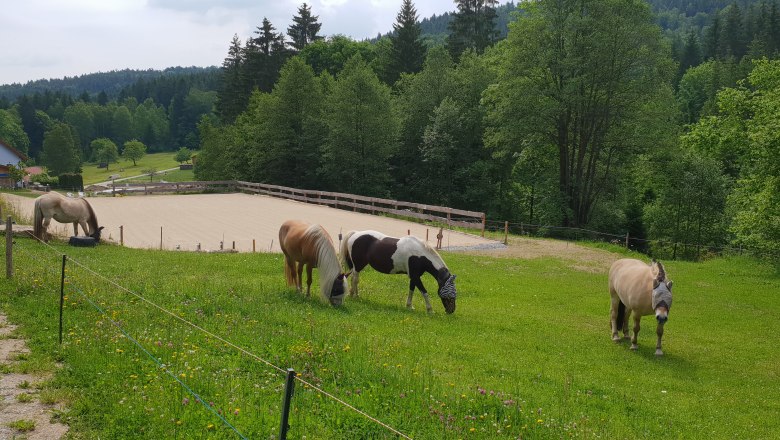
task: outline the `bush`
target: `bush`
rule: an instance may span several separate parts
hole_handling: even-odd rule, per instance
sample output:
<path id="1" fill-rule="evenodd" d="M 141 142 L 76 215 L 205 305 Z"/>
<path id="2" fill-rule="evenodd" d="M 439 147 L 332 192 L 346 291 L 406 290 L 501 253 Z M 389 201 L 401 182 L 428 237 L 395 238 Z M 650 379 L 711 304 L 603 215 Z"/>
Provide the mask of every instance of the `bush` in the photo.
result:
<path id="1" fill-rule="evenodd" d="M 61 189 L 75 191 L 83 191 L 83 178 L 81 174 L 64 173 L 59 176 L 59 181 L 57 187 Z"/>

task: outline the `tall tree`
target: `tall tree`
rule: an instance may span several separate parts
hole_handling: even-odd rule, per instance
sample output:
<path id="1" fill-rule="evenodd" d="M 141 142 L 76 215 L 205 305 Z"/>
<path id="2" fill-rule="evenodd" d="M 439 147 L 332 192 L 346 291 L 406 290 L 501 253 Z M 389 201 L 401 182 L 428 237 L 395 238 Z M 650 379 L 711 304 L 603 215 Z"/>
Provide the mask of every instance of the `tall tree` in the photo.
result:
<path id="1" fill-rule="evenodd" d="M 386 164 L 396 147 L 397 123 L 391 107 L 390 89 L 380 81 L 374 73 L 358 55 L 347 62 L 335 83 L 326 105 L 326 121 L 330 130 L 326 144 L 323 168 L 324 173 L 323 177 L 333 189 L 365 195 L 384 196 L 389 194 L 390 175 Z"/>
<path id="2" fill-rule="evenodd" d="M 402 73 L 416 73 L 421 70 L 425 57 L 426 49 L 420 38 L 421 30 L 418 20 L 417 12 L 411 0 L 404 0 L 393 27 L 393 32 L 390 37 L 391 45 L 389 68 L 386 79 L 389 84 L 394 84 Z"/>
<path id="3" fill-rule="evenodd" d="M 319 187 L 318 170 L 320 166 L 321 151 L 323 140 L 327 135 L 326 128 L 322 120 L 324 100 L 320 85 L 312 69 L 299 57 L 293 57 L 283 67 L 278 81 L 272 93 L 271 105 L 268 112 L 268 121 L 262 135 L 267 144 L 263 158 L 259 156 L 256 165 L 266 169 L 266 175 L 269 181 L 279 184 L 302 188 L 314 189 Z"/>
<path id="4" fill-rule="evenodd" d="M 499 34 L 496 28 L 495 21 L 497 16 L 496 7 L 498 0 L 456 0 L 458 9 L 449 25 L 450 34 L 447 38 L 447 47 L 452 57 L 457 60 L 466 49 L 474 49 L 477 53 L 481 53 L 496 42 Z"/>
<path id="5" fill-rule="evenodd" d="M 106 170 L 108 170 L 111 163 L 116 163 L 119 158 L 119 154 L 117 146 L 110 139 L 104 138 L 100 138 L 92 141 L 90 145 L 92 152 L 92 157 L 97 163 L 106 163 Z"/>
<path id="6" fill-rule="evenodd" d="M 553 146 L 557 152 L 558 190 L 561 196 L 560 219 L 565 226 L 586 226 L 603 198 L 615 189 L 616 171 L 651 146 L 665 145 L 674 133 L 674 104 L 669 82 L 674 68 L 661 41 L 661 35 L 647 4 L 641 0 L 590 0 L 585 8 L 581 0 L 542 0 L 528 5 L 526 14 L 513 25 L 505 43 L 498 85 L 487 90 L 486 102 L 490 107 L 488 133 L 485 142 L 508 160 L 520 153 L 528 143 Z"/>
<path id="7" fill-rule="evenodd" d="M 17 150 L 26 154 L 29 150 L 30 142 L 28 136 L 23 130 L 21 120 L 15 112 L 0 109 L 0 139 L 8 143 Z"/>
<path id="8" fill-rule="evenodd" d="M 244 76 L 248 86 L 246 96 L 252 89 L 257 88 L 264 92 L 270 92 L 279 76 L 279 71 L 288 55 L 288 51 L 285 47 L 284 34 L 275 32 L 275 28 L 265 17 L 261 26 L 255 30 L 255 37 L 248 40 L 245 50 L 245 60 Z"/>
<path id="9" fill-rule="evenodd" d="M 317 21 L 319 17 L 311 15 L 311 7 L 304 3 L 298 8 L 297 15 L 293 17 L 293 24 L 288 27 L 287 34 L 291 40 L 290 45 L 294 50 L 299 51 L 311 43 L 322 38 L 321 36 L 317 35 L 321 27 L 321 23 Z"/>
<path id="10" fill-rule="evenodd" d="M 123 147 L 122 156 L 125 160 L 130 160 L 133 162 L 133 166 L 137 166 L 137 161 L 141 159 L 146 153 L 146 147 L 143 142 L 136 140 L 126 141 Z"/>
<path id="11" fill-rule="evenodd" d="M 228 55 L 222 63 L 221 72 L 221 86 L 217 96 L 216 107 L 216 111 L 223 123 L 232 123 L 237 115 L 246 107 L 247 94 L 242 73 L 243 56 L 244 52 L 238 35 L 234 35 L 228 51 Z"/>
<path id="12" fill-rule="evenodd" d="M 43 144 L 42 159 L 43 164 L 48 168 L 48 173 L 53 176 L 58 176 L 64 173 L 71 173 L 79 171 L 81 164 L 78 147 L 73 135 L 73 131 L 67 124 L 61 123 L 57 123 L 45 135 Z"/>

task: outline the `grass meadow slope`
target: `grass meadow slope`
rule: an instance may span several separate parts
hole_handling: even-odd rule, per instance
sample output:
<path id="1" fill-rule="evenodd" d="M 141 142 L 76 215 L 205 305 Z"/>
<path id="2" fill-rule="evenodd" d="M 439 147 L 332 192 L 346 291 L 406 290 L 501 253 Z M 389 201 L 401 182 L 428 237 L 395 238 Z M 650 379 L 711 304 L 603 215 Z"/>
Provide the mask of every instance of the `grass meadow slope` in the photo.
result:
<path id="1" fill-rule="evenodd" d="M 341 309 L 322 304 L 316 297 L 305 298 L 284 284 L 281 254 L 205 254 L 136 250 L 107 245 L 87 249 L 16 239 L 14 279 L 0 279 L 0 306 L 28 340 L 33 353 L 16 368 L 57 371 L 42 392 L 47 401 L 67 403 L 68 410 L 56 416 L 70 425 L 73 438 L 241 438 L 273 438 L 278 432 L 284 374 L 225 343 L 234 344 L 282 369 L 294 368 L 306 383 L 322 389 L 415 439 L 574 438 L 778 438 L 780 432 L 780 361 L 780 279 L 774 267 L 746 259 L 718 259 L 701 263 L 665 262 L 675 286 L 675 300 L 665 332 L 663 357 L 654 357 L 655 334 L 652 316 L 644 318 L 638 353 L 610 340 L 606 270 L 576 270 L 571 262 L 556 258 L 522 259 L 443 253 L 452 271 L 458 275 L 458 302 L 455 314 L 447 315 L 433 294 L 435 314 L 427 315 L 420 295 L 415 295 L 415 311 L 404 308 L 409 279 L 366 271 L 361 276 L 361 298 L 348 298 Z M 292 406 L 290 438 L 398 438 L 392 432 L 304 384 L 298 382 Z M 63 253 L 68 255 L 63 345 L 57 343 L 59 275 Z M 134 295 L 130 291 L 178 315 L 180 321 Z M 431 290 L 435 282 L 426 276 L 423 280 Z M 186 319 L 209 334 L 182 322 Z"/>

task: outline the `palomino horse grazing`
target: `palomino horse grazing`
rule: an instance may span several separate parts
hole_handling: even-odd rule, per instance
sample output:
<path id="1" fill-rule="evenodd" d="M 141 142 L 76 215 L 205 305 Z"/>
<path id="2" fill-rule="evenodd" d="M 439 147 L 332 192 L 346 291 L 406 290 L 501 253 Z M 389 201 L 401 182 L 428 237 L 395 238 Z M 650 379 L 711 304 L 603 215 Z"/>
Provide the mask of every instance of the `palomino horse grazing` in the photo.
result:
<path id="1" fill-rule="evenodd" d="M 66 197 L 56 192 L 52 192 L 39 196 L 34 202 L 34 222 L 33 235 L 42 241 L 48 241 L 47 229 L 52 219 L 62 223 L 72 223 L 74 228 L 74 235 L 78 235 L 78 226 L 80 225 L 84 233 L 99 242 L 103 227 L 98 227 L 96 215 L 91 206 L 86 199 Z"/>
<path id="2" fill-rule="evenodd" d="M 638 349 L 637 338 L 640 328 L 640 320 L 642 316 L 655 314 L 657 322 L 657 338 L 656 355 L 663 355 L 661 344 L 664 328 L 672 302 L 672 281 L 667 279 L 665 270 L 662 264 L 654 260 L 650 265 L 635 259 L 620 259 L 612 264 L 609 273 L 609 288 L 611 296 L 611 323 L 612 339 L 617 342 L 620 340 L 618 333 L 622 328 L 625 338 L 628 338 L 628 321 L 632 311 L 634 315 L 634 323 L 631 350 Z"/>
<path id="3" fill-rule="evenodd" d="M 307 287 L 306 296 L 310 296 L 310 289 L 312 282 L 312 268 L 318 268 L 321 297 L 325 300 L 329 300 L 332 305 L 340 305 L 343 301 L 346 290 L 346 278 L 348 274 L 341 273 L 341 265 L 331 238 L 322 226 L 309 224 L 301 221 L 289 220 L 283 223 L 279 231 L 279 240 L 280 246 L 285 256 L 285 274 L 288 284 L 297 288 L 299 292 L 302 291 L 302 273 L 305 264 L 307 271 Z"/>
<path id="4" fill-rule="evenodd" d="M 438 283 L 438 292 L 447 314 L 455 312 L 456 302 L 455 275 L 452 275 L 439 254 L 426 243 L 412 236 L 397 238 L 386 236 L 378 231 L 350 231 L 342 241 L 341 254 L 348 268 L 354 271 L 351 282 L 350 295 L 358 296 L 359 273 L 368 265 L 381 273 L 390 274 L 407 273 L 410 279 L 410 283 L 407 307 L 412 309 L 412 298 L 415 286 L 419 289 L 425 301 L 428 313 L 432 312 L 428 294 L 421 280 L 421 276 L 426 272 L 435 277 Z"/>

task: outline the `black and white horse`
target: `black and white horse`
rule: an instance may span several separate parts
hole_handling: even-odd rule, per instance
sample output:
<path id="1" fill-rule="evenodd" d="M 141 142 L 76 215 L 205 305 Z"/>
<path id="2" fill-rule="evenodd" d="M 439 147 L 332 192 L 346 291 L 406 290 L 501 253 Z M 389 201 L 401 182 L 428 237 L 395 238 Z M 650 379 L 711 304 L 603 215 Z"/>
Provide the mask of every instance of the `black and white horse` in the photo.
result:
<path id="1" fill-rule="evenodd" d="M 348 268 L 353 271 L 350 286 L 350 296 L 358 296 L 359 272 L 369 265 L 377 271 L 387 274 L 406 273 L 410 279 L 407 307 L 412 308 L 412 298 L 415 287 L 420 291 L 425 301 L 428 313 L 432 312 L 429 296 L 420 278 L 426 271 L 438 281 L 438 292 L 447 314 L 455 312 L 456 301 L 455 276 L 451 273 L 438 253 L 426 243 L 413 236 L 407 236 L 400 238 L 391 237 L 376 231 L 368 230 L 366 231 L 352 231 L 346 234 L 341 246 L 341 255 Z"/>

